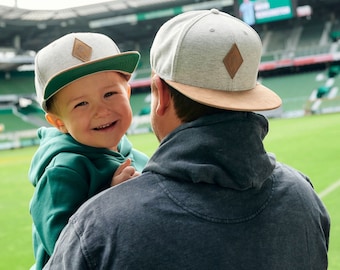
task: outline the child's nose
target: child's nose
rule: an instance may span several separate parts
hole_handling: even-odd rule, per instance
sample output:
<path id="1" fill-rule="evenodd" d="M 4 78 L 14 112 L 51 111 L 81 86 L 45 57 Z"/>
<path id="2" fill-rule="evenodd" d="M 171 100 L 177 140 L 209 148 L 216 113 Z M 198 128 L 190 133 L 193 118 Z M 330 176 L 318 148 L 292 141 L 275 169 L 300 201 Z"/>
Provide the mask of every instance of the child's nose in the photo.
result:
<path id="1" fill-rule="evenodd" d="M 96 115 L 102 117 L 102 116 L 106 116 L 110 114 L 110 108 L 106 105 L 103 103 L 99 103 L 101 104 L 97 104 L 96 107 Z"/>

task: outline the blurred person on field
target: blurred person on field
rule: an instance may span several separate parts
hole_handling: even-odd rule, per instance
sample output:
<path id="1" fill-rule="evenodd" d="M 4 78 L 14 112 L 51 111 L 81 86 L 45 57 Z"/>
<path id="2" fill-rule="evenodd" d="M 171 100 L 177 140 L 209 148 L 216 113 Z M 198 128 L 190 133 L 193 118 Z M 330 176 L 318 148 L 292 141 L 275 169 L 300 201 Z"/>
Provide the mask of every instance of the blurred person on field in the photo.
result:
<path id="1" fill-rule="evenodd" d="M 243 0 L 243 1 L 240 5 L 239 10 L 240 16 L 244 22 L 245 22 L 249 25 L 254 25 L 255 23 L 255 15 L 254 4 L 252 1 L 248 0 Z"/>
<path id="2" fill-rule="evenodd" d="M 274 156 L 264 149 L 263 141 L 268 131 L 268 121 L 263 115 L 254 112 L 278 108 L 282 100 L 271 90 L 257 82 L 257 78 L 262 46 L 259 36 L 250 26 L 238 19 L 216 9 L 185 12 L 167 21 L 157 32 L 150 51 L 151 75 L 151 121 L 154 132 L 160 142 L 159 147 L 151 158 L 140 176 L 107 190 L 85 203 L 71 218 L 61 235 L 46 269 L 220 269 L 327 269 L 330 219 L 326 209 L 307 176 L 293 168 L 277 161 Z"/>
<path id="3" fill-rule="evenodd" d="M 32 160 L 29 172 L 29 178 L 35 188 L 30 204 L 30 211 L 33 221 L 33 237 L 34 253 L 36 262 L 32 269 L 42 269 L 52 253 L 58 236 L 67 223 L 70 216 L 87 200 L 101 191 L 111 186 L 138 175 L 145 165 L 148 159 L 146 155 L 134 149 L 125 134 L 132 121 L 132 113 L 129 100 L 131 90 L 128 81 L 136 67 L 140 57 L 139 53 L 134 51 L 121 53 L 115 42 L 108 37 L 98 33 L 71 33 L 60 38 L 40 50 L 36 57 L 35 66 L 35 83 L 38 100 L 45 112 L 46 120 L 54 127 L 38 129 L 38 133 L 41 143 Z"/>

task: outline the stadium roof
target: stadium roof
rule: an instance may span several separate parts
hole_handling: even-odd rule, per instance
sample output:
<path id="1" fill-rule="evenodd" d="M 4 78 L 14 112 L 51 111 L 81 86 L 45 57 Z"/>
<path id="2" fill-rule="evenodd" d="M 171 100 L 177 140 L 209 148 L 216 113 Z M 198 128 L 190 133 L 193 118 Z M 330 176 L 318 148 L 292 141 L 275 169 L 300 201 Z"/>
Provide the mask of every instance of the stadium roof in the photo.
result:
<path id="1" fill-rule="evenodd" d="M 31 10 L 0 5 L 0 71 L 16 69 L 19 65 L 32 63 L 34 53 L 50 42 L 63 35 L 70 32 L 83 31 L 100 32 L 106 34 L 114 39 L 119 45 L 122 50 L 138 49 L 138 46 L 142 46 L 144 40 L 152 38 L 161 24 L 169 18 L 184 11 L 198 9 L 203 9 L 218 8 L 228 12 L 233 13 L 234 9 L 234 0 L 213 0 L 209 1 L 197 0 L 113 0 L 101 3 L 57 10 Z M 316 6 L 325 5 L 333 5 L 337 4 L 339 0 L 298 0 L 299 5 L 307 4 Z"/>
<path id="2" fill-rule="evenodd" d="M 233 0 L 221 0 L 207 1 L 185 0 L 113 0 L 101 3 L 57 10 L 31 10 L 13 7 L 4 6 L 0 6 L 0 70 L 8 70 L 15 69 L 19 64 L 32 62 L 33 54 L 47 44 L 59 37 L 70 32 L 83 31 L 100 32 L 106 34 L 114 39 L 118 43 L 122 50 L 131 49 L 136 49 L 137 44 L 148 38 L 152 37 L 162 22 L 175 15 L 187 10 L 228 7 L 232 10 Z M 22 54 L 11 60 L 14 63 L 5 63 L 4 57 L 8 58 L 18 53 Z"/>

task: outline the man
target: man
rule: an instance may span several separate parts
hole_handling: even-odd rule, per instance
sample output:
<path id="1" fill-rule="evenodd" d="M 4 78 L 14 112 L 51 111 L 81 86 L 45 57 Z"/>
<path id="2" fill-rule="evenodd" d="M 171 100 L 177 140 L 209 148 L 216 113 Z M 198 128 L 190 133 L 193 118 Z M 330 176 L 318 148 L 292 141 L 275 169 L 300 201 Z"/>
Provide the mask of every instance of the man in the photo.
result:
<path id="1" fill-rule="evenodd" d="M 47 269 L 326 269 L 330 221 L 326 209 L 314 191 L 308 178 L 296 170 L 278 162 L 264 150 L 262 141 L 268 131 L 268 123 L 264 116 L 251 112 L 276 108 L 281 104 L 280 98 L 273 92 L 256 81 L 261 53 L 261 41 L 253 29 L 240 20 L 214 9 L 210 11 L 192 11 L 177 16 L 165 23 L 157 33 L 150 52 L 151 65 L 153 72 L 151 114 L 153 129 L 160 142 L 159 147 L 148 163 L 141 176 L 110 189 L 92 199 L 75 214 L 62 234 Z"/>

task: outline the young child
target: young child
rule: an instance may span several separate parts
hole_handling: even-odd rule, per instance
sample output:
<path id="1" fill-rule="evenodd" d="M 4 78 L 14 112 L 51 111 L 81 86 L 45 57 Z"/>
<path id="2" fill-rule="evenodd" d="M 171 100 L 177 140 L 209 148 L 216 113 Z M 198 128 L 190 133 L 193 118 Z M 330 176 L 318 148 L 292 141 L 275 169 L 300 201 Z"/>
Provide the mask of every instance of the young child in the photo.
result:
<path id="1" fill-rule="evenodd" d="M 38 135 L 41 140 L 41 145 L 33 157 L 29 172 L 29 178 L 35 188 L 30 204 L 30 211 L 33 221 L 33 241 L 36 263 L 33 269 L 42 269 L 52 253 L 58 236 L 68 221 L 69 217 L 88 199 L 106 188 L 138 175 L 138 171 L 142 170 L 148 159 L 146 155 L 134 149 L 125 134 L 132 121 L 132 113 L 129 101 L 130 91 L 129 80 L 138 63 L 140 57 L 139 53 L 134 51 L 121 53 L 113 40 L 104 35 L 96 33 L 71 33 L 56 40 L 38 52 L 35 62 L 35 84 L 38 100 L 46 114 L 46 120 L 54 127 L 48 128 L 39 128 Z"/>

